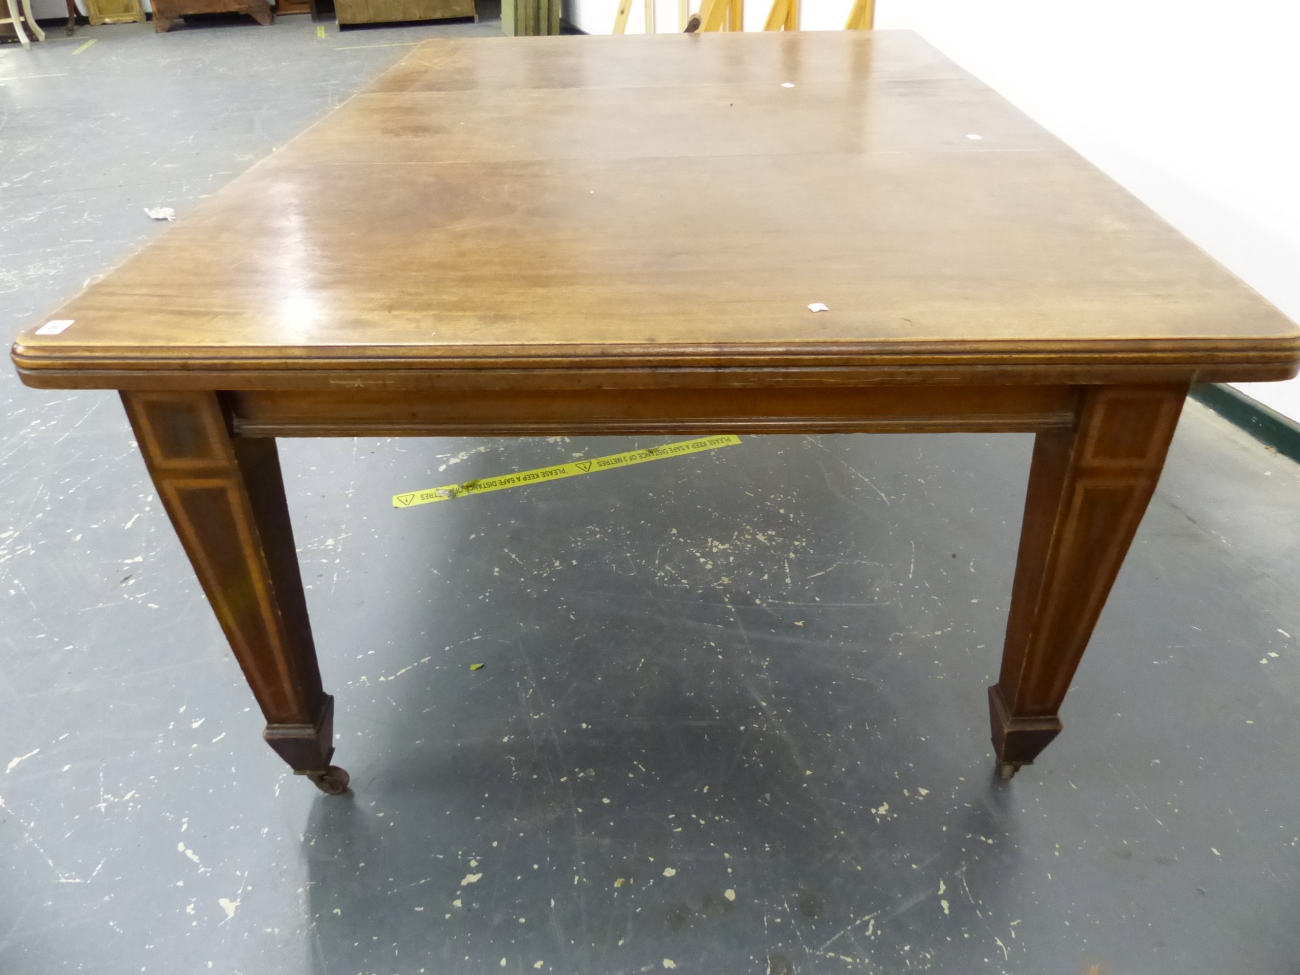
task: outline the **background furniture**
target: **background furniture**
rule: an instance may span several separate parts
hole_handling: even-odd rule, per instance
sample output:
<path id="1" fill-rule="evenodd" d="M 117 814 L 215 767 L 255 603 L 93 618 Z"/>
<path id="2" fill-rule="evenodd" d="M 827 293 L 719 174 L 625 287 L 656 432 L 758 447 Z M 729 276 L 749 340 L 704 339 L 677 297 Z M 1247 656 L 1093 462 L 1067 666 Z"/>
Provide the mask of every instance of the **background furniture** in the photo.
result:
<path id="1" fill-rule="evenodd" d="M 683 16 L 682 29 L 688 32 L 744 31 L 744 0 L 702 0 L 698 13 L 687 18 Z M 773 0 L 763 30 L 800 30 L 800 0 Z M 874 0 L 855 0 L 845 22 L 845 30 L 871 30 L 874 24 Z M 613 34 L 624 33 L 632 0 L 621 0 L 617 13 Z M 647 0 L 647 33 L 654 33 L 652 0 Z"/>
<path id="2" fill-rule="evenodd" d="M 75 34 L 77 20 L 80 15 L 75 0 L 31 0 L 33 21 L 51 20 L 66 16 L 65 33 L 69 36 Z M 16 40 L 17 36 L 11 24 L 0 25 L 0 41 Z M 0 4 L 0 17 L 7 13 L 7 4 Z"/>
<path id="3" fill-rule="evenodd" d="M 31 42 L 24 28 L 24 24 L 38 40 L 44 41 L 45 37 L 31 10 L 30 0 L 21 0 L 21 11 L 20 0 L 7 0 L 8 17 L 0 18 L 0 25 L 7 24 L 11 26 L 22 46 L 30 49 Z"/>
<path id="4" fill-rule="evenodd" d="M 156 32 L 167 32 L 177 19 L 194 14 L 232 12 L 247 14 L 263 25 L 270 25 L 275 18 L 267 0 L 153 0 L 153 15 Z"/>
<path id="5" fill-rule="evenodd" d="M 1300 364 L 1300 329 L 1087 162 L 910 32 L 777 32 L 570 38 L 542 44 L 508 39 L 427 42 L 361 93 L 57 312 L 66 327 L 25 331 L 12 352 L 24 383 L 41 388 L 118 388 L 163 502 L 267 720 L 266 740 L 286 762 L 330 793 L 346 789 L 346 774 L 331 766 L 333 703 L 320 681 L 274 437 L 1029 431 L 1036 434 L 999 681 L 989 689 L 991 732 L 1001 775 L 1031 762 L 1062 729 L 1058 711 L 1154 489 L 1190 382 L 1288 379 Z"/>
<path id="6" fill-rule="evenodd" d="M 336 17 L 340 26 L 352 24 L 398 22 L 466 18 L 477 18 L 474 0 L 335 0 Z"/>
<path id="7" fill-rule="evenodd" d="M 92 26 L 138 22 L 144 22 L 146 17 L 140 0 L 85 0 L 88 20 Z"/>
<path id="8" fill-rule="evenodd" d="M 539 36 L 560 34 L 561 0 L 502 0 L 501 13 L 501 30 L 508 36 Z"/>
<path id="9" fill-rule="evenodd" d="M 277 16 L 304 14 L 310 14 L 312 21 L 318 21 L 319 15 L 314 0 L 275 0 L 274 11 Z"/>

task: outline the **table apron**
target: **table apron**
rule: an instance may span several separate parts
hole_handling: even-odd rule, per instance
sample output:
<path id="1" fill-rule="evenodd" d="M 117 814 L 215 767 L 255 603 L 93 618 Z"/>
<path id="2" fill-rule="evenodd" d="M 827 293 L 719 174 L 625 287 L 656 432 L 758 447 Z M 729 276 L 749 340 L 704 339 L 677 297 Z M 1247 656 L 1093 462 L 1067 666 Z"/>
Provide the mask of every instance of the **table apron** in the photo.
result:
<path id="1" fill-rule="evenodd" d="M 227 391 L 220 394 L 234 434 L 244 437 L 425 436 L 524 436 L 626 434 L 925 432 L 1031 432 L 1074 427 L 1084 387 L 1063 385 L 987 386 L 904 386 L 744 388 L 437 390 L 399 391 L 354 390 L 321 392 L 275 391 Z"/>

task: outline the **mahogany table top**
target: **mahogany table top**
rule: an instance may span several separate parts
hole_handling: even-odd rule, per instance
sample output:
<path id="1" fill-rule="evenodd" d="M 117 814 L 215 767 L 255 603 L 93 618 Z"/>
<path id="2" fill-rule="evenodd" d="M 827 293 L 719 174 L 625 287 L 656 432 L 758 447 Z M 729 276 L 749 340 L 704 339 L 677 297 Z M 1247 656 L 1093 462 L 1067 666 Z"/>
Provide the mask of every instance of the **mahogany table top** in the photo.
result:
<path id="1" fill-rule="evenodd" d="M 981 369 L 1015 366 L 1024 382 L 1189 381 L 1286 378 L 1300 361 L 1300 331 L 1291 321 L 1084 159 L 913 33 L 878 31 L 428 40 L 363 92 L 245 173 L 50 318 L 75 322 L 59 334 L 22 333 L 13 354 L 26 383 L 46 387 L 324 388 L 328 376 L 395 376 L 420 370 L 789 369 L 911 370 L 912 381 L 971 383 Z"/>

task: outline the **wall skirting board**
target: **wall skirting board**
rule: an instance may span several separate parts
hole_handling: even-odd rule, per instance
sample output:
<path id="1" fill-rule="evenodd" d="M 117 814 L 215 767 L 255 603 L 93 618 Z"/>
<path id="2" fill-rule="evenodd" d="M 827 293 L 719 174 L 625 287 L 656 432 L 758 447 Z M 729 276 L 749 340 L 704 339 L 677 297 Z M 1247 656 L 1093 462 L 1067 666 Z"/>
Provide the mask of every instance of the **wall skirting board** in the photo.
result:
<path id="1" fill-rule="evenodd" d="M 1205 384 L 1192 387 L 1189 395 L 1263 443 L 1274 448 L 1282 454 L 1300 463 L 1300 424 L 1236 389 L 1222 384 Z"/>

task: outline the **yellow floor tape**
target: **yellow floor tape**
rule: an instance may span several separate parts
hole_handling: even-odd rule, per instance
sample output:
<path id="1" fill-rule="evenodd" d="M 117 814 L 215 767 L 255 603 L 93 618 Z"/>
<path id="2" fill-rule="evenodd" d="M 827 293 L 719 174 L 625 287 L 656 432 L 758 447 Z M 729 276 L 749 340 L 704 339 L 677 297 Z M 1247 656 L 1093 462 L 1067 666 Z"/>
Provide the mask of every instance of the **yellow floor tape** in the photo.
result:
<path id="1" fill-rule="evenodd" d="M 740 444 L 740 438 L 732 435 L 721 435 L 685 441 L 586 460 L 581 460 L 555 466 L 476 480 L 392 496 L 393 507 L 401 508 L 454 499 L 460 497 L 604 471 L 641 463 Z"/>

